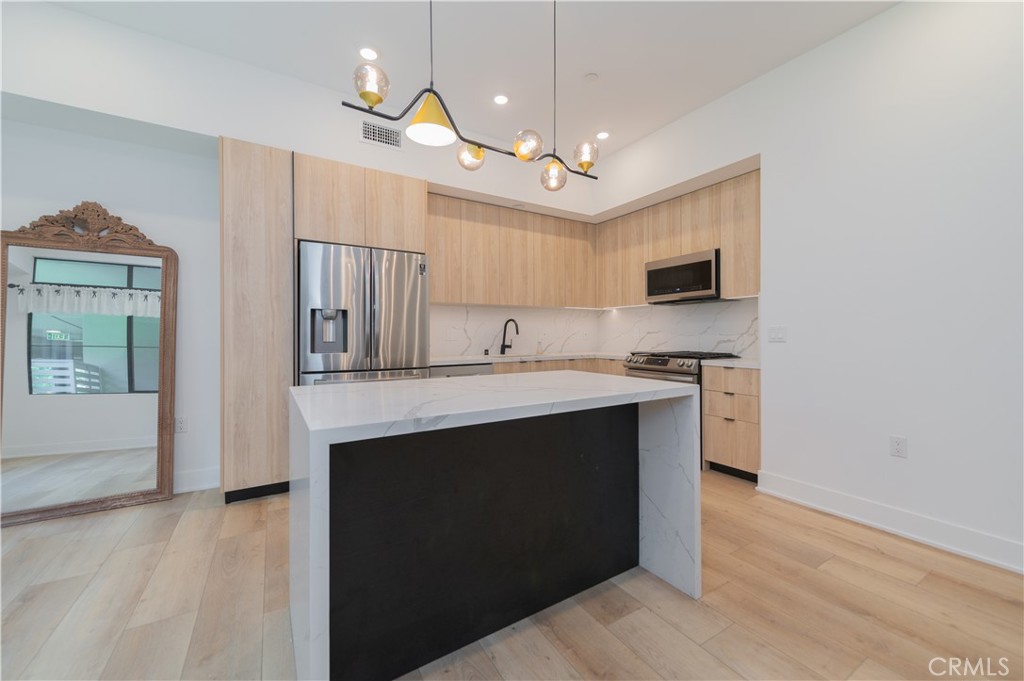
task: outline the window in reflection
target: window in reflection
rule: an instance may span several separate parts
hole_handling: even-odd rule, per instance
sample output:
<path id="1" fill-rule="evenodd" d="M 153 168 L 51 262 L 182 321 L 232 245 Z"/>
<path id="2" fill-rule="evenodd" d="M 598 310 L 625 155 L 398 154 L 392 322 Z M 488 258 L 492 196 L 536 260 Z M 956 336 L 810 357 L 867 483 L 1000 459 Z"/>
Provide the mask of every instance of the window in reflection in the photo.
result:
<path id="1" fill-rule="evenodd" d="M 30 338 L 28 357 L 30 394 L 114 394 L 158 391 L 159 370 L 159 294 L 161 270 L 157 267 L 71 260 L 35 258 L 33 284 L 19 292 L 20 301 L 33 311 L 28 314 Z"/>

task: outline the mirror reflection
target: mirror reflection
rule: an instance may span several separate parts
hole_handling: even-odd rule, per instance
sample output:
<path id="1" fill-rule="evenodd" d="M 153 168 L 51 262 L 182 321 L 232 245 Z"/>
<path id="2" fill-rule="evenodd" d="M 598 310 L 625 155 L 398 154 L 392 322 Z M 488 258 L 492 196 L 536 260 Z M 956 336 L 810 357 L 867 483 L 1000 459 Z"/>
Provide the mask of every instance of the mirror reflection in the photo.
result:
<path id="1" fill-rule="evenodd" d="M 11 246 L 8 251 L 3 390 L 2 454 L 0 458 L 0 509 L 5 513 L 157 488 L 158 403 L 161 258 Z"/>

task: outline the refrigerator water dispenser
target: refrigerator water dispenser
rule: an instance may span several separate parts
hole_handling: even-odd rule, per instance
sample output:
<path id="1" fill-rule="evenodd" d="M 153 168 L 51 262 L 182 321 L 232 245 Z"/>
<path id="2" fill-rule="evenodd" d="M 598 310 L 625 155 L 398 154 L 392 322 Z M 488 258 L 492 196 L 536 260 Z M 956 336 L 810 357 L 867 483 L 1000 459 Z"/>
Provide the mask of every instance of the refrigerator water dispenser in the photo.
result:
<path id="1" fill-rule="evenodd" d="M 348 334 L 348 310 L 342 309 L 312 309 L 310 322 L 311 326 L 309 335 L 311 342 L 310 352 L 316 354 L 348 352 L 347 342 Z"/>

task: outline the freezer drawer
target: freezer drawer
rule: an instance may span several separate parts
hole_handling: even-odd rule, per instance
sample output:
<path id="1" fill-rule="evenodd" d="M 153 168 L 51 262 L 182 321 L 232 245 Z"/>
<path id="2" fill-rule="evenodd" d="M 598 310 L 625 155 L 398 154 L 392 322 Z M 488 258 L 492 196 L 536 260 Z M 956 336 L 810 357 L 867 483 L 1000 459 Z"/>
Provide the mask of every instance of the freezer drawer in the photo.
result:
<path id="1" fill-rule="evenodd" d="M 429 377 L 430 373 L 429 369 L 408 369 L 406 370 L 350 372 L 307 374 L 301 374 L 299 385 L 304 386 L 371 381 L 420 379 Z"/>

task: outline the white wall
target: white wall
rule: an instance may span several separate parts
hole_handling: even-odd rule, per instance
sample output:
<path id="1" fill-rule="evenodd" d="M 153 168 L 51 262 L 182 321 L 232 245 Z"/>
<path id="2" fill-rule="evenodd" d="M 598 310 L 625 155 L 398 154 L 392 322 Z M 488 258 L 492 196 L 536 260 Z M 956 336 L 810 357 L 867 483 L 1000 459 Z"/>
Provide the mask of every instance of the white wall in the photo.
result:
<path id="1" fill-rule="evenodd" d="M 383 122 L 342 108 L 338 92 L 88 17 L 72 10 L 42 3 L 7 3 L 3 3 L 3 89 L 7 92 L 214 136 L 223 135 L 429 180 L 440 187 L 454 187 L 482 200 L 490 196 L 503 206 L 516 204 L 580 220 L 590 216 L 596 182 L 571 180 L 563 190 L 553 194 L 541 188 L 536 167 L 492 156 L 480 172 L 465 172 L 454 160 L 454 148 L 436 149 L 408 143 L 400 153 L 359 142 L 362 119 Z"/>
<path id="2" fill-rule="evenodd" d="M 762 489 L 1021 570 L 1022 560 L 1022 391 L 1022 223 L 1022 6 L 1018 3 L 903 3 L 609 158 L 603 166 L 599 210 L 651 192 L 652 176 L 634 177 L 640 157 L 665 186 L 755 153 L 761 153 L 762 247 L 761 325 L 787 325 L 789 343 L 762 345 Z M 909 437 L 909 459 L 888 455 L 889 434 Z"/>
<path id="3" fill-rule="evenodd" d="M 759 324 L 788 326 L 788 344 L 763 344 L 763 488 L 1017 569 L 1022 568 L 1022 371 L 1022 123 L 1021 4 L 903 3 L 602 161 L 600 192 L 587 193 L 581 182 L 552 197 L 520 179 L 515 163 L 487 175 L 465 173 L 419 148 L 397 156 L 351 141 L 356 122 L 338 107 L 336 93 L 96 21 L 58 7 L 6 2 L 3 7 L 3 87 L 10 92 L 214 135 L 229 135 L 462 186 L 525 203 L 595 214 L 760 153 L 762 170 L 762 292 Z M 887 456 L 889 434 L 908 436 L 911 456 L 905 460 Z"/>
<path id="4" fill-rule="evenodd" d="M 189 433 L 175 435 L 175 492 L 219 486 L 219 205 L 216 141 L 211 139 L 208 153 L 202 156 L 6 120 L 0 129 L 2 148 L 2 229 L 15 229 L 38 218 L 92 199 L 138 228 L 157 243 L 175 248 L 179 258 L 175 413 L 189 418 Z M 11 409 L 5 398 L 5 431 Z"/>

